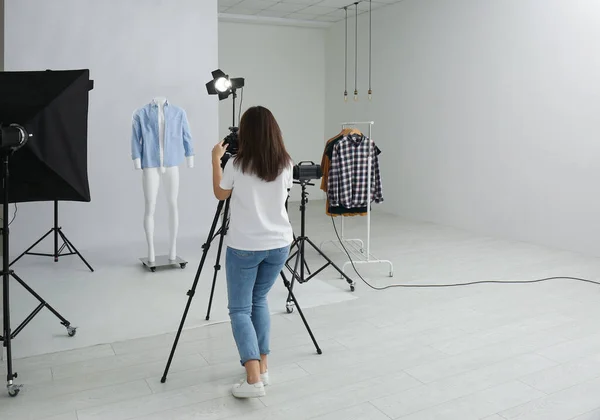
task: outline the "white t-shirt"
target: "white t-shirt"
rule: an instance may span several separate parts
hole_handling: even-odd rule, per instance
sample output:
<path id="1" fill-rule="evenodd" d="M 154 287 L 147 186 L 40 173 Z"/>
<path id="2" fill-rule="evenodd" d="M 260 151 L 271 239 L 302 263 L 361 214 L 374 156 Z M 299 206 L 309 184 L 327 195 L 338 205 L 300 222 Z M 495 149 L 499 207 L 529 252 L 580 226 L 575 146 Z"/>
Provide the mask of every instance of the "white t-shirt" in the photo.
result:
<path id="1" fill-rule="evenodd" d="M 226 236 L 226 244 L 231 248 L 248 251 L 258 251 L 276 249 L 291 245 L 293 239 L 293 232 L 285 206 L 288 195 L 288 191 L 293 185 L 293 166 L 284 169 L 277 179 L 271 182 L 267 182 L 250 173 L 243 173 L 238 165 L 234 165 L 234 157 L 231 157 L 225 166 L 220 186 L 224 190 L 232 190 L 230 205 L 230 218 L 229 229 Z"/>

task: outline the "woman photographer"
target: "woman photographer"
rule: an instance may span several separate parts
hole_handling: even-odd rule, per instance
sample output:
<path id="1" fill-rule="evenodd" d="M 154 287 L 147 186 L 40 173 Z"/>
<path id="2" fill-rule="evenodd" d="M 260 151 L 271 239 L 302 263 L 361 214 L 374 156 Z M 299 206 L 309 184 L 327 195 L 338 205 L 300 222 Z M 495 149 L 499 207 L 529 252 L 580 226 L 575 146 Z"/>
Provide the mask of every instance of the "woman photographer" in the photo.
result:
<path id="1" fill-rule="evenodd" d="M 218 200 L 225 200 L 230 197 L 230 221 L 226 241 L 226 270 L 229 312 L 234 337 L 242 364 L 246 370 L 246 379 L 233 386 L 232 392 L 235 397 L 242 398 L 260 397 L 266 395 L 264 386 L 268 384 L 267 356 L 269 352 L 270 328 L 270 315 L 267 302 L 267 295 L 278 277 L 288 256 L 293 233 L 285 206 L 288 193 L 293 183 L 293 163 L 284 145 L 280 128 L 273 115 L 268 109 L 258 106 L 248 109 L 242 116 L 239 129 L 239 148 L 237 154 L 229 160 L 222 171 L 221 162 L 227 147 L 222 141 L 213 148 L 212 157 L 214 194 Z"/>

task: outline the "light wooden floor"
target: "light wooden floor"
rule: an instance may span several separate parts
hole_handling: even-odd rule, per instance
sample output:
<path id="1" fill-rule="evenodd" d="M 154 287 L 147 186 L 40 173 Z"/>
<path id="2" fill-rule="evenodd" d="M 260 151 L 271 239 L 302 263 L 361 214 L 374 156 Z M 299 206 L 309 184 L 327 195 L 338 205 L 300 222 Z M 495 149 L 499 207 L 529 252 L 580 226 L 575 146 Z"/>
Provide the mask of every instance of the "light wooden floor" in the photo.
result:
<path id="1" fill-rule="evenodd" d="M 444 289 L 393 289 L 377 293 L 358 283 L 356 300 L 306 310 L 306 314 L 324 353 L 317 356 L 297 313 L 273 316 L 271 371 L 272 383 L 265 398 L 243 402 L 230 396 L 228 387 L 242 375 L 228 323 L 184 332 L 166 385 L 159 383 L 173 338 L 172 334 L 17 360 L 16 366 L 25 389 L 14 400 L 0 392 L 0 419 L 107 420 L 143 419 L 346 420 L 443 420 L 509 420 L 585 420 L 600 419 L 600 286 L 563 281 L 526 285 L 490 285 Z M 374 251 L 395 263 L 394 282 L 437 283 L 483 279 L 523 279 L 561 274 L 599 278 L 600 260 L 539 247 L 478 236 L 443 227 L 409 222 L 382 214 L 374 218 Z M 309 226 L 316 242 L 331 237 L 331 221 L 321 215 L 321 208 L 312 206 Z M 379 286 L 390 283 L 384 270 L 361 269 Z M 349 222 L 348 232 L 357 233 L 360 221 Z M 343 255 L 331 248 L 327 253 L 343 263 Z M 340 279 L 340 293 L 349 293 Z M 311 268 L 318 261 L 311 252 Z"/>

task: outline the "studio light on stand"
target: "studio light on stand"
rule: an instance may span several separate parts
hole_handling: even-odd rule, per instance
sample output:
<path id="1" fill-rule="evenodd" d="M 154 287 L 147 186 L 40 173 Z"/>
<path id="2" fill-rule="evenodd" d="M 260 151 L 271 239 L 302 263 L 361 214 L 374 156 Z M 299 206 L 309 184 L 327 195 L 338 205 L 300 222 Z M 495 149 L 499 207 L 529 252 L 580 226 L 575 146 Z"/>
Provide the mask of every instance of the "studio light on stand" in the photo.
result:
<path id="1" fill-rule="evenodd" d="M 3 323 L 0 341 L 6 350 L 7 386 L 8 394 L 12 397 L 18 396 L 21 386 L 13 383 L 18 374 L 12 370 L 12 340 L 45 308 L 60 320 L 60 324 L 66 328 L 69 337 L 75 336 L 76 328 L 18 276 L 10 267 L 10 240 L 9 203 L 65 200 L 90 202 L 90 195 L 87 174 L 87 126 L 89 91 L 93 88 L 93 81 L 89 80 L 89 70 L 67 70 L 59 71 L 0 72 L 0 195 L 2 199 L 2 269 L 1 273 L 3 286 Z M 13 330 L 11 326 L 10 293 L 10 282 L 12 278 L 39 302 L 31 313 Z"/>
<path id="2" fill-rule="evenodd" d="M 219 236 L 219 240 L 207 313 L 205 320 L 209 321 L 218 273 L 221 268 L 220 262 L 224 240 L 229 224 L 229 215 L 230 197 L 225 200 L 219 201 L 206 242 L 202 245 L 203 253 L 191 288 L 187 293 L 188 297 L 184 312 L 160 383 L 165 383 L 191 304 L 208 253 L 212 242 Z M 231 78 L 221 70 L 216 70 L 212 72 L 213 79 L 206 84 L 208 95 L 218 95 L 220 101 L 232 96 L 233 102 L 233 109 L 232 124 L 229 128 L 230 133 L 224 138 L 224 143 L 227 147 L 226 152 L 221 161 L 221 167 L 224 168 L 229 158 L 236 155 L 238 148 L 238 128 L 236 124 L 236 104 L 237 90 L 244 87 L 245 82 L 244 78 Z M 293 293 L 291 284 L 282 270 L 280 274 L 289 294 L 289 300 L 294 303 L 310 336 L 318 354 L 323 354 L 315 338 Z M 221 227 L 217 229 L 219 218 L 221 218 Z"/>

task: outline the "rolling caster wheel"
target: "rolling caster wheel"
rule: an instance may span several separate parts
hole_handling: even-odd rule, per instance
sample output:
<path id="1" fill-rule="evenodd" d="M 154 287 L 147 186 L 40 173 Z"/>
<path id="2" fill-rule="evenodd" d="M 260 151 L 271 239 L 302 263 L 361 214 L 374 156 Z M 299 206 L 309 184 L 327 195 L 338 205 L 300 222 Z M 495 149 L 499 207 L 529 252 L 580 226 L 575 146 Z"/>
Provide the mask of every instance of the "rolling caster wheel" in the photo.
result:
<path id="1" fill-rule="evenodd" d="M 394 276 L 393 271 L 390 271 L 389 276 L 392 277 Z"/>
<path id="2" fill-rule="evenodd" d="M 77 327 L 69 327 L 71 326 L 67 327 L 68 336 L 70 337 L 74 337 L 76 334 Z"/>
<path id="3" fill-rule="evenodd" d="M 188 263 L 181 263 L 180 265 L 181 269 L 185 269 L 187 264 Z"/>
<path id="4" fill-rule="evenodd" d="M 155 272 L 156 271 L 156 267 L 152 267 L 150 268 L 151 272 Z"/>
<path id="5" fill-rule="evenodd" d="M 20 390 L 20 388 L 19 386 L 11 385 L 9 386 L 8 387 L 8 393 L 10 397 L 15 397 L 19 394 Z"/>
<path id="6" fill-rule="evenodd" d="M 353 292 L 355 291 L 355 285 L 351 285 L 350 287 L 350 291 Z"/>
<path id="7" fill-rule="evenodd" d="M 294 309 L 293 306 L 288 304 L 287 306 L 286 304 L 286 312 L 289 314 L 293 313 Z"/>

